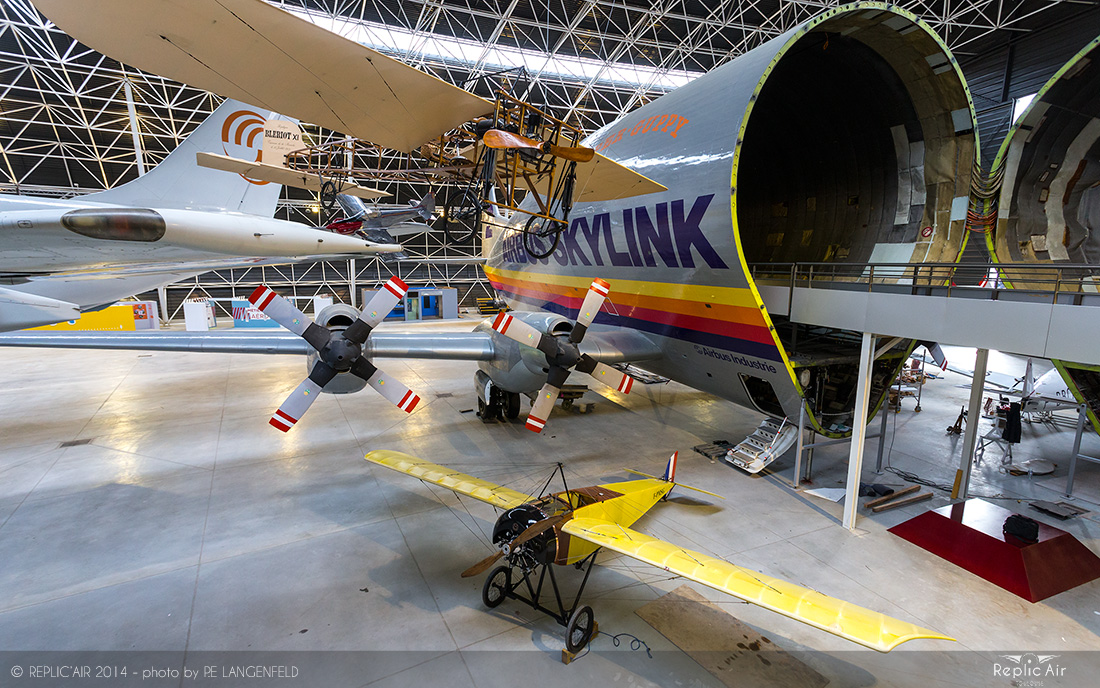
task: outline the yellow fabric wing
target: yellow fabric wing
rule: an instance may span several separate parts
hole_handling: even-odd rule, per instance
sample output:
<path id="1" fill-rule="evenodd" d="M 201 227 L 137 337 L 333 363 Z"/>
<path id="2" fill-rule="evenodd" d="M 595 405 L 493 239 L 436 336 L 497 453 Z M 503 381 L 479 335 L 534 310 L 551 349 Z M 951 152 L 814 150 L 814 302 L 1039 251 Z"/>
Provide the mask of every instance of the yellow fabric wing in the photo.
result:
<path id="1" fill-rule="evenodd" d="M 404 453 L 387 450 L 378 450 L 368 453 L 365 457 L 368 461 L 414 477 L 420 480 L 446 488 L 456 493 L 468 496 L 502 509 L 509 509 L 533 500 L 531 496 L 454 470 L 450 468 L 425 461 Z"/>
<path id="2" fill-rule="evenodd" d="M 564 532 L 647 563 L 876 650 L 886 652 L 907 641 L 919 638 L 955 640 L 947 636 L 758 572 L 722 560 L 685 549 L 608 521 L 584 517 L 571 519 L 561 527 Z"/>

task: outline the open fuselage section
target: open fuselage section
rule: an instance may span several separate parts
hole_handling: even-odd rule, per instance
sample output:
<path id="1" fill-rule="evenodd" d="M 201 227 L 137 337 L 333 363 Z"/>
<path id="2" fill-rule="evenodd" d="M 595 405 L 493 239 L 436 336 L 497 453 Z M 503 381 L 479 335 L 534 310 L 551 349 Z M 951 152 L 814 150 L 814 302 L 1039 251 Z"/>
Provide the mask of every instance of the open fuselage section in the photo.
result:
<path id="1" fill-rule="evenodd" d="M 806 329 L 766 311 L 750 275 L 750 265 L 797 262 L 866 263 L 956 260 L 964 228 L 969 180 L 976 150 L 973 110 L 963 78 L 943 43 L 913 17 L 876 3 L 857 3 L 822 15 L 602 128 L 586 144 L 669 188 L 665 192 L 574 207 L 555 253 L 538 261 L 524 250 L 521 217 L 494 237 L 485 269 L 496 289 L 516 308 L 538 308 L 574 317 L 594 276 L 611 282 L 611 301 L 597 317 L 595 326 L 632 328 L 657 341 L 664 356 L 645 367 L 694 387 L 775 416 L 797 417 L 802 398 L 808 401 L 809 423 L 826 434 L 845 434 L 851 426 L 859 340 L 857 333 Z M 902 344 L 874 366 L 872 387 L 880 398 L 910 345 Z"/>

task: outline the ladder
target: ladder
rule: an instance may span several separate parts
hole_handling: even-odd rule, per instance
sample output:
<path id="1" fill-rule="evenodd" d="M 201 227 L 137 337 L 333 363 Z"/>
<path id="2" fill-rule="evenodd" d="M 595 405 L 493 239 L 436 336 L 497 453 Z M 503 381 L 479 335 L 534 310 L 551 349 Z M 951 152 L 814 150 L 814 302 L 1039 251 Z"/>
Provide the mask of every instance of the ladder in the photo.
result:
<path id="1" fill-rule="evenodd" d="M 797 439 L 798 431 L 797 427 L 785 419 L 781 421 L 766 417 L 753 433 L 726 454 L 725 461 L 751 474 L 758 473 L 775 459 L 785 453 Z"/>

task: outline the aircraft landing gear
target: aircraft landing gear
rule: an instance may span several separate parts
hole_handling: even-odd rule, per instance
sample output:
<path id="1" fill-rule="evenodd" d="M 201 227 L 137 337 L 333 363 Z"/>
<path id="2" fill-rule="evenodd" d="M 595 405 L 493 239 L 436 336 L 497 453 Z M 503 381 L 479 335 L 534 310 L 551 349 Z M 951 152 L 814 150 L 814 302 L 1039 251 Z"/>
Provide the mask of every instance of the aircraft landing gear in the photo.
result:
<path id="1" fill-rule="evenodd" d="M 486 375 L 484 381 L 480 372 L 475 378 L 475 388 L 477 392 L 477 415 L 486 423 L 506 420 L 515 420 L 520 416 L 521 404 L 520 394 L 515 392 L 508 392 L 491 383 Z"/>
<path id="2" fill-rule="evenodd" d="M 568 665 L 599 631 L 592 607 L 579 604 L 596 556 L 594 552 L 574 565 L 585 573 L 572 604 L 567 607 L 562 599 L 552 564 L 540 564 L 527 570 L 507 565 L 498 566 L 492 570 L 486 579 L 482 591 L 482 602 L 489 608 L 496 608 L 506 599 L 513 599 L 544 613 L 566 628 L 565 647 L 562 653 L 562 661 Z M 553 592 L 555 607 L 544 606 L 541 601 L 545 583 L 548 579 Z M 513 571 L 523 575 L 513 582 Z"/>

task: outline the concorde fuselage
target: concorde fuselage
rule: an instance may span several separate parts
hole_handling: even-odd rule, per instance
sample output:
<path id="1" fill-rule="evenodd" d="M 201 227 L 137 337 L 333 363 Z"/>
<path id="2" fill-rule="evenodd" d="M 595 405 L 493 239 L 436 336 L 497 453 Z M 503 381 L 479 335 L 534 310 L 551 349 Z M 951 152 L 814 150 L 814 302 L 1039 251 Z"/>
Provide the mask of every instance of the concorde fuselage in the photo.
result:
<path id="1" fill-rule="evenodd" d="M 738 178 L 753 174 L 742 152 L 749 118 L 766 80 L 787 52 L 805 51 L 806 39 L 816 31 L 816 50 L 824 32 L 826 49 L 862 32 L 880 52 L 894 40 L 901 47 L 884 60 L 900 71 L 910 95 L 918 90 L 913 84 L 948 73 L 946 81 L 962 82 L 952 58 L 942 58 L 949 69 L 936 72 L 931 57 L 910 76 L 902 48 L 914 45 L 916 54 L 947 50 L 925 27 L 915 28 L 912 15 L 883 12 L 882 6 L 864 2 L 844 12 L 830 11 L 609 124 L 587 139 L 588 146 L 666 186 L 668 191 L 619 200 L 575 205 L 554 254 L 536 261 L 523 249 L 523 217 L 493 236 L 485 270 L 494 286 L 516 309 L 539 308 L 573 318 L 593 277 L 611 282 L 610 302 L 596 318 L 597 325 L 638 329 L 657 340 L 664 356 L 644 366 L 678 381 L 745 406 L 778 415 L 774 406 L 766 409 L 746 386 L 762 379 L 770 385 L 785 415 L 797 418 L 803 388 L 749 274 L 743 243 L 750 233 L 772 231 L 738 214 Z M 962 224 L 948 214 L 953 198 L 916 198 L 910 193 L 898 215 L 935 226 L 935 237 L 924 243 L 938 251 L 956 251 Z M 958 125 L 946 135 L 935 128 L 950 127 L 951 110 L 968 102 L 964 84 L 944 105 L 916 104 L 913 118 L 925 132 L 909 135 L 934 149 L 960 133 Z M 888 185 L 912 169 L 890 150 L 884 176 Z M 920 165 L 929 192 L 955 181 L 924 167 Z M 880 212 L 884 233 L 895 229 L 894 205 Z M 791 188 L 792 203 L 813 194 L 823 206 L 819 190 Z M 884 121 L 877 135 L 889 138 L 896 121 Z M 918 256 L 917 241 L 909 240 L 901 250 Z M 973 133 L 959 150 L 973 157 Z M 806 120 L 812 122 L 817 103 L 806 102 Z M 873 243 L 890 240 L 874 238 L 861 257 L 865 261 Z M 885 198 L 900 207 L 900 192 Z M 857 242 L 853 242 L 851 259 L 859 258 Z M 840 209 L 833 224 L 845 222 Z M 800 159 L 787 161 L 797 169 Z M 920 186 L 911 173 L 912 188 Z M 873 194 L 873 188 L 854 193 Z"/>
<path id="2" fill-rule="evenodd" d="M 135 208 L 88 201 L 78 198 L 67 200 L 0 195 L 0 274 L 41 274 L 70 270 L 84 270 L 137 263 L 171 263 L 223 259 L 227 256 L 257 256 L 284 257 L 363 252 L 367 244 L 359 238 L 318 231 L 295 222 L 226 211 L 217 212 L 169 208 Z"/>

